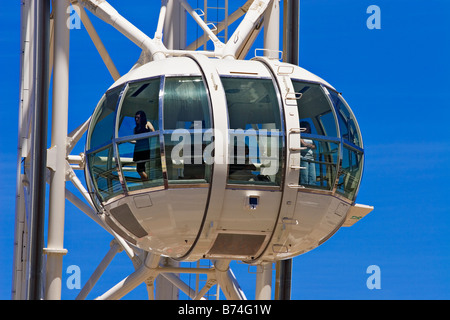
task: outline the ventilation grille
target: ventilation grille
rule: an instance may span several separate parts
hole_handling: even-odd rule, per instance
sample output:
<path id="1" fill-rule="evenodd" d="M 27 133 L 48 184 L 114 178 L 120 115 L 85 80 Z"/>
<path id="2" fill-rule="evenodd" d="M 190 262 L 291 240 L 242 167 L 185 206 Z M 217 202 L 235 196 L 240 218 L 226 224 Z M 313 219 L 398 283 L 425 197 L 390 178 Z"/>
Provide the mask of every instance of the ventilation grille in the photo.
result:
<path id="1" fill-rule="evenodd" d="M 258 252 L 262 245 L 265 239 L 265 235 L 259 235 L 237 234 L 227 234 L 223 233 L 218 235 L 212 247 L 209 252 L 209 254 L 231 255 L 246 256 L 254 256 Z"/>

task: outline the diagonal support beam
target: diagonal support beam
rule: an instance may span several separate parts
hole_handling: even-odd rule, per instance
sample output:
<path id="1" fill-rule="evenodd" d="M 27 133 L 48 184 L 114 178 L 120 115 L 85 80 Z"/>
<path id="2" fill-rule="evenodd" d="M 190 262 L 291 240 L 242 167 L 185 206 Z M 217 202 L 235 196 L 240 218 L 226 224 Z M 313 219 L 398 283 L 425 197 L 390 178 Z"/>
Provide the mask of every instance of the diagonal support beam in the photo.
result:
<path id="1" fill-rule="evenodd" d="M 80 18 L 89 35 L 101 57 L 104 63 L 112 77 L 115 81 L 119 79 L 120 75 L 108 52 L 105 47 L 98 34 L 93 26 L 91 21 L 86 13 L 85 9 L 80 6 L 78 11 L 77 9 L 77 13 L 79 13 Z"/>
<path id="2" fill-rule="evenodd" d="M 214 43 L 215 51 L 219 51 L 223 49 L 225 46 L 218 38 L 203 20 L 191 6 L 184 0 L 180 0 L 180 3 L 186 10 L 194 19 L 207 35 L 213 42 Z"/>
<path id="3" fill-rule="evenodd" d="M 144 262 L 137 270 L 117 284 L 101 296 L 96 299 L 99 300 L 118 300 L 120 299 L 134 289 L 139 285 L 145 281 L 150 282 L 155 278 L 158 273 L 158 265 L 160 260 L 160 256 L 148 253 L 147 257 Z"/>
<path id="4" fill-rule="evenodd" d="M 112 240 L 110 249 L 89 279 L 80 292 L 76 298 L 76 300 L 84 300 L 92 289 L 111 262 L 117 253 L 123 250 L 120 245 L 116 240 Z"/>
<path id="5" fill-rule="evenodd" d="M 167 51 L 162 42 L 157 40 L 153 40 L 122 16 L 105 0 L 79 0 L 78 2 L 99 18 L 112 26 L 121 33 L 143 50 L 151 59 L 156 60 L 164 59 Z"/>
<path id="6" fill-rule="evenodd" d="M 229 26 L 244 15 L 248 10 L 249 7 L 253 0 L 247 0 L 247 2 L 231 14 L 229 16 L 227 19 L 225 19 L 218 23 L 217 28 L 217 33 L 219 33 Z M 208 42 L 208 38 L 206 35 L 202 35 L 201 37 L 195 40 L 190 44 L 186 47 L 186 50 L 195 50 L 206 44 L 207 40 Z"/>

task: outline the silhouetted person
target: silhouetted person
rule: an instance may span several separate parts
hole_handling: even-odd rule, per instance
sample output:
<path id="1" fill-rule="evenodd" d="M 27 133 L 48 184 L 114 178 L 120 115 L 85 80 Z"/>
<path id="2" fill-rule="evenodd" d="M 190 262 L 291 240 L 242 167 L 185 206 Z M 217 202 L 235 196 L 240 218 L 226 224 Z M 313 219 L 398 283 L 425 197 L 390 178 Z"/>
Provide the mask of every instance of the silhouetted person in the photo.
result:
<path id="1" fill-rule="evenodd" d="M 148 180 L 148 176 L 145 170 L 145 164 L 150 158 L 150 152 L 149 139 L 145 138 L 136 141 L 133 157 L 133 161 L 136 162 L 136 170 L 140 176 L 142 180 Z M 152 125 L 147 119 L 146 115 L 144 111 L 138 111 L 135 115 L 135 119 L 136 125 L 134 129 L 134 134 L 140 134 L 155 131 Z"/>

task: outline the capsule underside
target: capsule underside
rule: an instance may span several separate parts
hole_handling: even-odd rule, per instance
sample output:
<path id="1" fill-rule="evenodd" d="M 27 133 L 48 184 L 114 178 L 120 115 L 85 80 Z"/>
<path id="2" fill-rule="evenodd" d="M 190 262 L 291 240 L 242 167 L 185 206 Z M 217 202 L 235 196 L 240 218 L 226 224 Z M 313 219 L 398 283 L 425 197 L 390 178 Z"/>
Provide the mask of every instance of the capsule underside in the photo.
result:
<path id="1" fill-rule="evenodd" d="M 322 79 L 297 66 L 262 58 L 246 61 L 210 59 L 195 55 L 151 62 L 126 74 L 107 91 L 93 113 L 86 144 L 86 180 L 95 205 L 113 230 L 137 247 L 179 260 L 195 261 L 201 258 L 229 258 L 253 262 L 286 259 L 313 249 L 325 241 L 340 228 L 357 195 L 363 168 L 363 145 L 359 128 L 353 113 L 339 93 Z M 136 125 L 137 111 L 144 111 L 147 125 Z"/>

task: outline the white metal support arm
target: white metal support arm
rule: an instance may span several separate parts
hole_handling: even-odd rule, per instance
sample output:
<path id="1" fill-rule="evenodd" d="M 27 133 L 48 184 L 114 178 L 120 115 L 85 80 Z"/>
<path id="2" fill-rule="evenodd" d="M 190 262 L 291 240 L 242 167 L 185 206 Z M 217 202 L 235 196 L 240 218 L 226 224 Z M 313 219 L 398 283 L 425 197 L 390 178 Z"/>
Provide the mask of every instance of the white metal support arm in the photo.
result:
<path id="1" fill-rule="evenodd" d="M 244 18 L 226 44 L 221 53 L 222 58 L 236 58 L 236 54 L 237 52 L 245 42 L 247 38 L 257 24 L 259 20 L 263 15 L 265 11 L 271 0 L 255 0 L 250 7 Z"/>
<path id="2" fill-rule="evenodd" d="M 161 41 L 156 41 L 148 36 L 132 24 L 122 16 L 105 0 L 79 0 L 80 5 L 81 4 L 99 18 L 105 22 L 111 25 L 148 54 L 153 60 L 165 59 L 165 53 L 167 50 L 164 46 Z"/>

